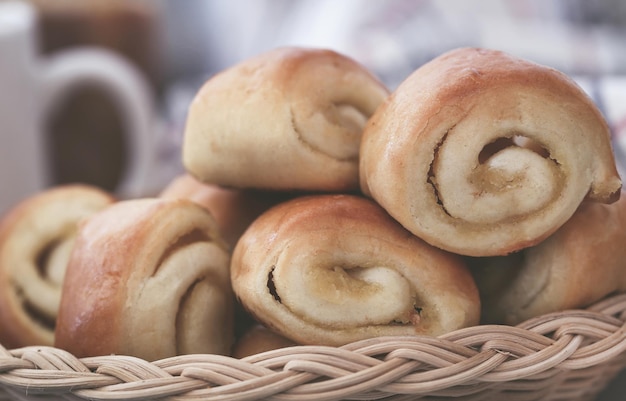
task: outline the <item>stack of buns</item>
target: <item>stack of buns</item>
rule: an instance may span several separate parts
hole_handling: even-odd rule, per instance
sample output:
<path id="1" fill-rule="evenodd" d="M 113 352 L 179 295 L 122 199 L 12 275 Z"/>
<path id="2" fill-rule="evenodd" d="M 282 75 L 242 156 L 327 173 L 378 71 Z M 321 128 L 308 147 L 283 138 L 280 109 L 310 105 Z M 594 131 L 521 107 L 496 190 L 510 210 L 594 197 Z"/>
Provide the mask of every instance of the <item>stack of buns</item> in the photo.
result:
<path id="1" fill-rule="evenodd" d="M 58 280 L 58 308 L 46 317 L 47 338 L 15 334 L 38 291 L 0 292 L 0 342 L 11 347 L 49 342 L 76 355 L 128 354 L 151 360 L 188 353 L 213 353 L 242 357 L 274 348 L 305 344 L 339 346 L 362 339 L 384 336 L 437 336 L 480 323 L 515 324 L 541 314 L 586 306 L 612 293 L 626 290 L 626 205 L 611 146 L 609 128 L 597 107 L 569 77 L 555 70 L 493 50 L 465 48 L 450 51 L 421 66 L 393 91 L 357 61 L 332 50 L 286 47 L 257 55 L 209 78 L 190 106 L 181 157 L 186 171 L 154 198 L 111 200 L 71 220 L 72 239 L 56 262 L 63 273 Z M 14 229 L 31 198 L 5 215 L 0 231 L 0 287 L 23 283 L 19 275 L 40 276 L 58 241 L 49 239 L 36 246 L 19 246 L 32 240 L 23 231 L 53 217 L 34 216 L 21 231 Z M 15 261 L 29 257 L 29 268 L 20 273 Z M 88 194 L 73 193 L 71 198 L 79 204 Z M 28 318 L 41 326 L 41 311 Z"/>

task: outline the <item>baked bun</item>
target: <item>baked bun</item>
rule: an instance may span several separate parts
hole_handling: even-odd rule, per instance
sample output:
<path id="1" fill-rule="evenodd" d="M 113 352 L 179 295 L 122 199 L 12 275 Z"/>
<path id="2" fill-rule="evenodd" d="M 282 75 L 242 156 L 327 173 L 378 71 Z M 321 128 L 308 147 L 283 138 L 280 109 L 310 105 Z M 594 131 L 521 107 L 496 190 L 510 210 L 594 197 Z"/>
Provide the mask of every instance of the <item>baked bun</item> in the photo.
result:
<path id="1" fill-rule="evenodd" d="M 296 343 L 270 330 L 264 326 L 259 324 L 255 324 L 248 329 L 236 342 L 233 348 L 232 356 L 239 359 L 259 354 L 264 352 L 297 345 Z"/>
<path id="2" fill-rule="evenodd" d="M 81 225 L 67 270 L 57 324 L 55 345 L 79 357 L 112 354 L 124 354 L 150 360 L 191 353 L 229 354 L 233 341 L 233 297 L 229 279 L 229 255 L 213 218 L 207 210 L 188 200 L 181 199 L 173 200 L 147 198 L 122 201 L 93 216 Z"/>
<path id="3" fill-rule="evenodd" d="M 203 85 L 190 106 L 183 142 L 183 163 L 188 172 L 203 182 L 229 187 L 286 190 L 337 191 L 358 189 L 358 154 L 362 130 L 368 118 L 388 94 L 388 89 L 364 67 L 348 57 L 331 50 L 285 47 L 272 50 L 246 60 L 214 76 Z"/>
<path id="4" fill-rule="evenodd" d="M 362 191 L 373 198 L 407 229 L 431 244 L 454 253 L 473 256 L 503 255 L 537 244 L 554 232 L 570 218 L 584 199 L 609 203 L 619 198 L 621 185 L 612 151 L 609 129 L 602 115 L 592 101 L 574 81 L 556 70 L 520 59 L 498 51 L 464 48 L 446 53 L 419 68 L 405 80 L 371 118 L 363 133 L 360 164 Z"/>
<path id="5" fill-rule="evenodd" d="M 201 182 L 189 174 L 184 174 L 177 177 L 168 184 L 158 196 L 162 198 L 173 199 L 181 198 L 192 200 L 209 210 L 217 222 L 221 235 L 232 249 L 239 238 L 254 219 L 264 211 L 283 200 L 287 199 L 289 194 L 256 190 L 248 190 L 232 188 L 227 188 Z"/>
<path id="6" fill-rule="evenodd" d="M 571 219 L 554 234 L 540 244 L 505 257 L 479 258 L 472 260 L 472 269 L 481 293 L 483 309 L 483 323 L 501 323 L 514 325 L 536 316 L 557 311 L 586 307 L 614 292 L 626 291 L 626 200 L 623 196 L 618 202 L 608 205 L 592 202 L 584 202 Z"/>
<path id="7" fill-rule="evenodd" d="M 389 335 L 437 335 L 478 323 L 480 308 L 478 292 L 468 269 L 459 257 L 428 245 L 404 229 L 371 200 L 352 195 L 313 195 L 284 202 L 270 209 L 253 222 L 237 244 L 232 257 L 231 274 L 234 291 L 244 307 L 262 324 L 271 330 L 297 343 L 338 346 L 365 338 Z"/>
<path id="8" fill-rule="evenodd" d="M 17 204 L 4 215 L 0 224 L 0 342 L 4 347 L 15 348 L 31 345 L 54 345 L 54 329 L 59 307 L 63 280 L 79 222 L 114 202 L 112 195 L 100 189 L 86 185 L 67 185 L 50 188 L 25 199 Z"/>

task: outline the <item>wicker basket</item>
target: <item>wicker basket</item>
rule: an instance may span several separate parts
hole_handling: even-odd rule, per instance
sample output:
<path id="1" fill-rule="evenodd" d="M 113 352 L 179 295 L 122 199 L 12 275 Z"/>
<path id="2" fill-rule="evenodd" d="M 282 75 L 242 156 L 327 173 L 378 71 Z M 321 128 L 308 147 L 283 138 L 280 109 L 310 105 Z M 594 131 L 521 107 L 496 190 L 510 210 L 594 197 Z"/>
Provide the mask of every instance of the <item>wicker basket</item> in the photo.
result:
<path id="1" fill-rule="evenodd" d="M 179 400 L 308 400 L 315 401 L 348 399 L 361 400 L 393 399 L 404 400 L 440 400 L 447 397 L 460 397 L 464 400 L 593 400 L 626 364 L 626 293 L 607 298 L 587 309 L 554 313 L 530 320 L 516 327 L 487 325 L 463 329 L 438 338 L 422 337 L 396 337 L 365 340 L 339 348 L 316 346 L 299 346 L 262 353 L 241 360 L 217 355 L 187 355 L 151 362 L 124 356 L 105 356 L 79 359 L 61 350 L 47 347 L 30 347 L 8 350 L 0 346 L 0 399 L 23 400 L 55 399 L 72 400 L 138 400 L 164 398 Z"/>

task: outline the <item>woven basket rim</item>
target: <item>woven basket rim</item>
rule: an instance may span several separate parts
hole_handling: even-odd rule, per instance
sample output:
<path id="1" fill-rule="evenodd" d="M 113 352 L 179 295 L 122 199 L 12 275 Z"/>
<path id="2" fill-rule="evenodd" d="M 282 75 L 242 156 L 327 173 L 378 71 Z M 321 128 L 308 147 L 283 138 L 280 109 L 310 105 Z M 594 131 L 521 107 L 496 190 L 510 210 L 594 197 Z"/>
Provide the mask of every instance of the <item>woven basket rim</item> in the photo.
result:
<path id="1" fill-rule="evenodd" d="M 61 395 L 69 393 L 76 399 L 104 400 L 151 399 L 171 396 L 177 399 L 232 400 L 239 401 L 265 399 L 298 400 L 380 399 L 391 396 L 410 396 L 412 400 L 432 395 L 469 396 L 505 385 L 518 392 L 538 390 L 538 384 L 562 373 L 604 375 L 608 380 L 626 366 L 626 293 L 612 295 L 585 309 L 566 310 L 533 318 L 516 326 L 484 325 L 469 327 L 438 337 L 419 336 L 381 337 L 358 341 L 341 347 L 319 346 L 294 346 L 265 352 L 239 359 L 227 356 L 202 354 L 176 356 L 152 362 L 129 356 L 114 355 L 80 358 L 55 347 L 33 346 L 7 350 L 0 343 L 0 400 L 4 391 L 8 394 Z"/>

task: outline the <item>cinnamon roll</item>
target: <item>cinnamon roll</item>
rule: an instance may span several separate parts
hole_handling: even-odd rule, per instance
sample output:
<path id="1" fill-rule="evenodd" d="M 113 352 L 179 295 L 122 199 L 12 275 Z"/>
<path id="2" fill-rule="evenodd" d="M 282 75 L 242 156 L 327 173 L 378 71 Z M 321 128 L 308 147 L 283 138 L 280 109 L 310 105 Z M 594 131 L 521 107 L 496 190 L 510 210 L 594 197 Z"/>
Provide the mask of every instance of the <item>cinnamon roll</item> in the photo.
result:
<path id="1" fill-rule="evenodd" d="M 259 324 L 255 324 L 250 327 L 241 337 L 237 339 L 233 349 L 232 356 L 239 359 L 264 352 L 287 347 L 296 346 L 296 343 L 270 330 L 264 326 Z"/>
<path id="2" fill-rule="evenodd" d="M 177 177 L 168 184 L 158 196 L 162 198 L 185 198 L 193 201 L 208 209 L 216 220 L 221 234 L 232 250 L 239 238 L 255 218 L 270 207 L 291 196 L 285 193 L 231 188 L 227 188 L 212 184 L 203 183 L 189 174 L 184 174 Z"/>
<path id="3" fill-rule="evenodd" d="M 64 276 L 79 222 L 113 203 L 114 197 L 105 191 L 86 185 L 79 184 L 54 187 L 40 192 L 21 201 L 4 215 L 0 224 L 0 343 L 6 347 L 11 348 L 33 345 L 53 345 L 55 321 L 58 313 Z"/>
<path id="4" fill-rule="evenodd" d="M 616 169 L 607 123 L 593 102 L 574 81 L 556 70 L 492 50 L 465 48 L 446 53 L 420 67 L 405 80 L 371 118 L 363 133 L 360 166 L 362 190 L 380 204 L 407 229 L 431 244 L 455 253 L 473 256 L 503 255 L 539 243 L 569 219 L 584 199 L 607 203 L 615 201 L 620 194 L 621 182 Z"/>
<path id="5" fill-rule="evenodd" d="M 480 305 L 477 288 L 467 267 L 459 257 L 427 244 L 404 229 L 372 200 L 352 195 L 312 195 L 284 202 L 270 209 L 253 222 L 235 247 L 231 265 L 231 274 L 234 291 L 244 307 L 261 323 L 274 332 L 299 344 L 316 344 L 337 346 L 361 339 L 379 336 L 421 334 L 434 336 L 466 326 L 478 324 Z"/>
<path id="6" fill-rule="evenodd" d="M 198 353 L 229 354 L 233 341 L 233 298 L 229 278 L 229 255 L 213 218 L 208 211 L 191 201 L 182 199 L 172 200 L 148 198 L 122 201 L 91 217 L 81 225 L 66 273 L 56 330 L 55 345 L 78 356 L 124 354 L 154 360 L 180 354 Z"/>
<path id="7" fill-rule="evenodd" d="M 358 189 L 358 154 L 362 131 L 367 120 L 390 91 L 366 68 L 349 57 L 330 50 L 292 47 L 283 47 L 257 55 L 213 76 L 200 89 L 190 107 L 183 142 L 183 162 L 186 170 L 203 182 L 229 187 L 288 190 L 339 191 Z"/>
<path id="8" fill-rule="evenodd" d="M 500 257 L 474 258 L 470 263 L 482 298 L 483 322 L 492 323 L 518 324 L 527 319 L 547 313 L 576 308 L 583 308 L 615 292 L 626 291 L 626 199 L 622 196 L 618 202 L 609 205 L 593 202 L 583 202 L 571 219 L 551 236 L 539 244 L 511 255 Z"/>

